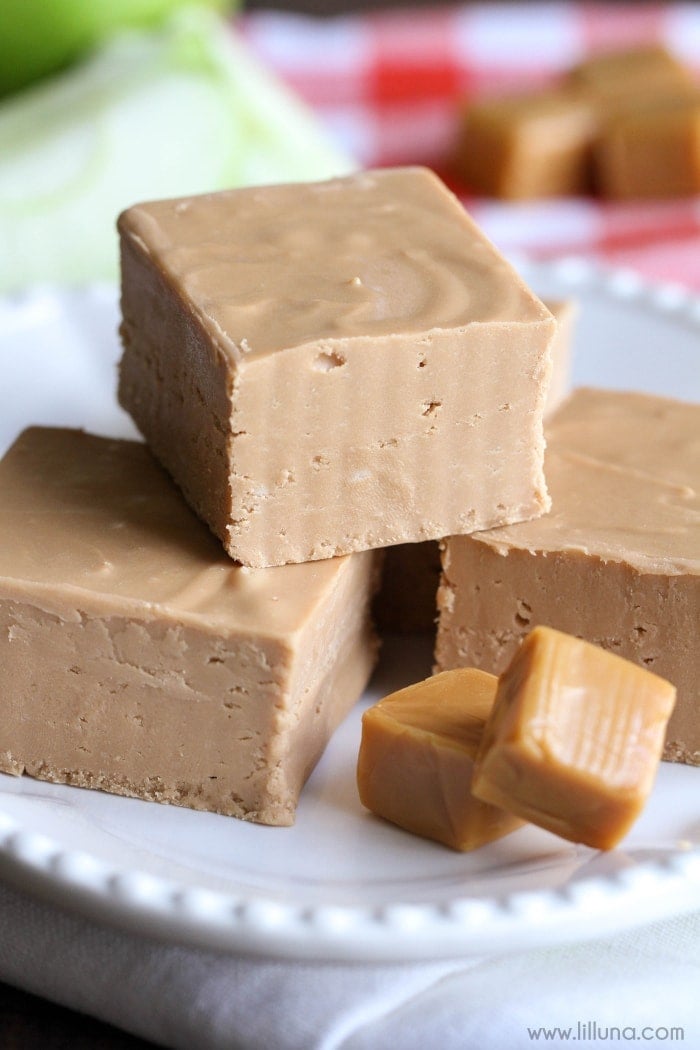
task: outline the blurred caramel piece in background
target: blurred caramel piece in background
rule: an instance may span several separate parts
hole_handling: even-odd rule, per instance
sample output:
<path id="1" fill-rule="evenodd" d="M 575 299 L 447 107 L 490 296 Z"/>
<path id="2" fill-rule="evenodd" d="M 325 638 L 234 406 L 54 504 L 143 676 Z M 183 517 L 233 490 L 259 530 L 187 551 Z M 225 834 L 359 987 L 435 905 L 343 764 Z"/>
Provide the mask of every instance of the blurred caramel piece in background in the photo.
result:
<path id="1" fill-rule="evenodd" d="M 599 113 L 599 130 L 594 149 L 595 188 L 605 197 L 614 199 L 663 198 L 696 194 L 700 189 L 700 94 L 694 84 L 689 70 L 661 45 L 650 45 L 621 52 L 612 52 L 589 59 L 570 71 L 567 82 L 595 102 Z"/>
<path id="2" fill-rule="evenodd" d="M 460 174 L 476 192 L 505 199 L 520 200 L 552 196 L 576 195 L 587 192 L 591 185 L 591 150 L 597 123 L 593 106 L 587 99 L 572 91 L 552 90 L 486 100 L 469 105 L 463 112 L 456 163 Z"/>
<path id="3" fill-rule="evenodd" d="M 666 726 L 675 702 L 676 688 L 663 679 L 602 648 L 541 625 L 530 632 L 499 681 L 496 699 L 477 757 L 473 781 L 473 794 L 487 802 L 500 806 L 564 838 L 600 849 L 610 849 L 621 840 L 644 806 L 652 787 L 662 751 Z"/>
<path id="4" fill-rule="evenodd" d="M 376 814 L 412 833 L 435 840 L 461 852 L 473 849 L 501 837 L 523 824 L 520 819 L 473 797 L 470 788 L 474 761 L 496 693 L 498 678 L 483 671 L 463 668 L 445 672 L 400 690 L 384 698 L 364 713 L 357 773 L 358 790 L 362 804 Z"/>
<path id="5" fill-rule="evenodd" d="M 519 200 L 578 195 L 591 192 L 618 199 L 684 196 L 700 192 L 700 95 L 689 70 L 661 45 L 654 44 L 595 56 L 570 69 L 558 88 L 472 102 L 464 108 L 459 125 L 455 169 L 474 192 L 508 200 Z"/>
<path id="6" fill-rule="evenodd" d="M 567 78 L 569 85 L 605 103 L 610 102 L 614 104 L 626 95 L 637 99 L 641 96 L 652 97 L 659 93 L 668 95 L 676 91 L 683 92 L 693 84 L 689 70 L 665 48 L 657 43 L 619 51 L 612 51 L 587 59 L 571 69 Z"/>
<path id="7" fill-rule="evenodd" d="M 681 97 L 660 99 L 643 107 L 637 106 L 610 119 L 603 129 L 595 152 L 596 176 L 600 190 L 605 196 L 616 199 L 665 198 L 697 194 L 700 190 L 700 94 L 694 93 Z"/>

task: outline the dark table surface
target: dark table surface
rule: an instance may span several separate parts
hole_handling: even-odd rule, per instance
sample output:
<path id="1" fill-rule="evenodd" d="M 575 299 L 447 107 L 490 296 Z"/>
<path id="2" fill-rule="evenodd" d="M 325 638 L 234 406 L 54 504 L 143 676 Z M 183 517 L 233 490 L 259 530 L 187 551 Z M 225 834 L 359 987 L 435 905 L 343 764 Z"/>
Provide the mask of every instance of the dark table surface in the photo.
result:
<path id="1" fill-rule="evenodd" d="M 94 1050 L 153 1050 L 154 1045 L 78 1013 L 62 1008 L 4 984 L 0 984 L 0 1049 L 5 1050 Z"/>

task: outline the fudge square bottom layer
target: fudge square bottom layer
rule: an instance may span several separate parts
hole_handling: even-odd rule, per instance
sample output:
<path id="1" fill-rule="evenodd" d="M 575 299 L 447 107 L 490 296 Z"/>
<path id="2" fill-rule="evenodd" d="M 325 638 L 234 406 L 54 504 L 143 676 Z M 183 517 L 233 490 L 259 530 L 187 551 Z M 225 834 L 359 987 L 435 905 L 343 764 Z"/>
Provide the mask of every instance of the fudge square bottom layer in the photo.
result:
<path id="1" fill-rule="evenodd" d="M 671 681 L 677 688 L 677 704 L 668 726 L 664 757 L 700 766 L 700 405 L 639 394 L 583 389 L 574 393 L 547 425 L 546 473 L 552 498 L 552 512 L 538 520 L 448 540 L 443 553 L 443 576 L 438 599 L 440 613 L 435 660 L 440 670 L 471 664 L 498 675 L 508 665 L 523 636 L 540 623 L 603 646 Z"/>
<path id="2" fill-rule="evenodd" d="M 317 183 L 250 188 L 133 206 L 120 217 L 123 315 L 119 397 L 151 447 L 232 557 L 251 567 L 314 560 L 365 549 L 438 538 L 534 517 L 549 506 L 543 474 L 542 416 L 550 366 L 549 346 L 556 322 L 435 175 L 424 169 L 388 169 Z"/>
<path id="3" fill-rule="evenodd" d="M 103 439 L 72 430 L 33 428 L 23 433 L 0 464 L 0 771 L 227 814 L 267 824 L 292 824 L 299 791 L 336 725 L 360 695 L 374 663 L 376 648 L 368 620 L 374 572 L 372 553 L 266 570 L 248 570 L 230 561 L 208 529 L 191 512 L 169 479 L 141 443 Z"/>

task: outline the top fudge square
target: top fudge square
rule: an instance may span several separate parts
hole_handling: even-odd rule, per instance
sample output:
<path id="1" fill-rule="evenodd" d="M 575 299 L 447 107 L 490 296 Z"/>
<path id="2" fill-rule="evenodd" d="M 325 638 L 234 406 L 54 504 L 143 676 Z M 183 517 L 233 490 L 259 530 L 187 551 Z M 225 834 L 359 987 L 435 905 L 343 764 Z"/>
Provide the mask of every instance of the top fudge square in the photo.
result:
<path id="1" fill-rule="evenodd" d="M 324 182 L 249 188 L 134 206 L 121 215 L 123 345 L 119 395 L 152 449 L 232 558 L 254 568 L 321 559 L 360 550 L 471 532 L 538 516 L 550 507 L 543 474 L 542 416 L 550 368 L 549 346 L 556 323 L 435 175 L 424 168 L 373 171 Z"/>

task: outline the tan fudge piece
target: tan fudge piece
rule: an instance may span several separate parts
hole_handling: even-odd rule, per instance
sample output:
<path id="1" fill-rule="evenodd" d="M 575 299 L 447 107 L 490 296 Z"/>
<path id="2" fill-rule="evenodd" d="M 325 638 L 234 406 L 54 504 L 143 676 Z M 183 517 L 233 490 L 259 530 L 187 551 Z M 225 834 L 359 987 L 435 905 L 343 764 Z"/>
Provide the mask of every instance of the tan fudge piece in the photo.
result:
<path id="1" fill-rule="evenodd" d="M 700 190 L 700 93 L 684 97 L 658 100 L 652 105 L 632 108 L 607 122 L 596 146 L 596 172 L 601 191 L 607 196 L 615 199 L 662 198 L 697 194 Z"/>
<path id="2" fill-rule="evenodd" d="M 567 78 L 569 84 L 603 105 L 617 106 L 625 99 L 651 98 L 659 93 L 666 94 L 687 89 L 693 83 L 689 70 L 661 45 L 651 44 L 628 49 L 607 52 L 585 60 L 571 69 Z M 601 112 L 605 116 L 604 108 Z"/>
<path id="3" fill-rule="evenodd" d="M 563 837 L 596 848 L 609 849 L 619 843 L 639 815 L 651 791 L 661 755 L 666 726 L 675 702 L 675 688 L 663 679 L 605 650 L 547 627 L 536 627 L 527 637 L 499 681 L 494 707 L 485 729 L 475 764 L 473 794 Z"/>
<path id="4" fill-rule="evenodd" d="M 376 657 L 367 615 L 373 576 L 373 554 L 254 572 L 234 565 L 187 505 L 143 444 L 93 437 L 77 431 L 37 428 L 24 432 L 0 464 L 0 766 L 2 771 L 226 814 L 270 824 L 291 824 L 300 789 L 336 725 L 361 693 Z"/>
<path id="5" fill-rule="evenodd" d="M 591 149 L 597 127 L 594 106 L 585 98 L 572 91 L 552 90 L 473 102 L 465 108 L 460 129 L 456 163 L 461 175 L 476 192 L 511 200 L 586 193 L 591 187 Z"/>
<path id="6" fill-rule="evenodd" d="M 475 665 L 498 675 L 505 669 L 526 632 L 539 623 L 585 638 L 647 668 L 676 685 L 679 699 L 668 729 L 665 758 L 700 765 L 700 648 L 698 644 L 700 598 L 700 406 L 642 394 L 586 389 L 576 391 L 548 423 L 546 468 L 553 501 L 553 511 L 533 526 L 521 525 L 485 532 L 468 539 L 449 538 L 443 556 L 443 578 L 438 598 L 440 613 L 436 651 L 438 669 Z"/>
<path id="7" fill-rule="evenodd" d="M 119 395 L 154 451 L 233 558 L 252 566 L 314 560 L 348 552 L 458 533 L 537 515 L 549 506 L 542 471 L 542 415 L 555 322 L 437 178 L 425 169 L 394 169 L 319 183 L 245 189 L 132 207 L 120 219 L 123 260 L 123 353 Z"/>
<path id="8" fill-rule="evenodd" d="M 459 851 L 473 849 L 499 838 L 521 825 L 522 821 L 495 807 L 477 800 L 471 793 L 470 786 L 475 756 L 496 694 L 497 678 L 475 669 L 461 669 L 436 676 L 397 691 L 364 712 L 357 773 L 358 789 L 362 803 L 374 813 L 415 834 L 438 841 Z"/>
<path id="9" fill-rule="evenodd" d="M 404 634 L 426 634 L 434 632 L 437 616 L 436 599 L 441 569 L 439 546 L 438 541 L 427 541 L 419 544 L 403 544 L 387 548 L 383 564 L 380 587 L 375 599 L 374 614 L 377 625 L 383 631 Z M 545 300 L 545 305 L 557 321 L 557 331 L 551 345 L 552 371 L 545 407 L 545 417 L 557 408 L 569 391 L 574 329 L 579 307 L 574 299 L 560 300 Z"/>

